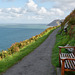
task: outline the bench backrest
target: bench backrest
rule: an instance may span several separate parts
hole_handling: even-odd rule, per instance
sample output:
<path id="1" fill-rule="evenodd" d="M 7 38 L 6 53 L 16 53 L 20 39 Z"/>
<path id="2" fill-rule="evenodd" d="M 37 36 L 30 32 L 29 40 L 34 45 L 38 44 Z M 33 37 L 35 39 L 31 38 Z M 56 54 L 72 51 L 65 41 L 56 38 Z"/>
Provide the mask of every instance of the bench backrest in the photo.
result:
<path id="1" fill-rule="evenodd" d="M 75 47 L 71 48 L 65 48 L 70 52 L 72 52 L 75 56 Z M 68 43 L 65 47 L 71 47 Z"/>

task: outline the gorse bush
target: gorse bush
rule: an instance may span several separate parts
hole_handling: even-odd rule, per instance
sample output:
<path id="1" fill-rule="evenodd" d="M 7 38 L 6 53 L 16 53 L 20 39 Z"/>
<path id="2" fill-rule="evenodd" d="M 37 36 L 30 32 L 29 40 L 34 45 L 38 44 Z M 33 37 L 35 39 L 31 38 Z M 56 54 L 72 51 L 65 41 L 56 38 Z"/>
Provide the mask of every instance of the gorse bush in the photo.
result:
<path id="1" fill-rule="evenodd" d="M 8 57 L 8 51 L 4 50 L 6 51 L 2 50 L 2 52 L 0 52 L 0 61 L 3 57 L 4 59 L 7 55 Z"/>

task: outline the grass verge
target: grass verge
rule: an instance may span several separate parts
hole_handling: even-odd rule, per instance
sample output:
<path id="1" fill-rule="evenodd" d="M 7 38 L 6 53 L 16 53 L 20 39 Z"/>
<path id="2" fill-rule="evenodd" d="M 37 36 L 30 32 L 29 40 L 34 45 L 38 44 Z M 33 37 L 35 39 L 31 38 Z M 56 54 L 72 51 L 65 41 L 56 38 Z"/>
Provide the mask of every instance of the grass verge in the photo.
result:
<path id="1" fill-rule="evenodd" d="M 63 31 L 62 34 L 57 34 L 56 37 L 56 42 L 53 49 L 52 54 L 52 63 L 55 67 L 59 67 L 59 50 L 58 46 L 65 46 L 66 44 L 70 44 L 71 46 L 75 46 L 75 42 L 74 37 L 72 38 L 69 37 L 69 35 L 65 35 L 65 33 Z M 75 72 L 65 72 L 65 75 L 75 75 Z M 65 51 L 67 54 L 68 51 L 64 49 L 61 50 L 63 54 Z M 59 32 L 61 31 L 60 29 Z"/>

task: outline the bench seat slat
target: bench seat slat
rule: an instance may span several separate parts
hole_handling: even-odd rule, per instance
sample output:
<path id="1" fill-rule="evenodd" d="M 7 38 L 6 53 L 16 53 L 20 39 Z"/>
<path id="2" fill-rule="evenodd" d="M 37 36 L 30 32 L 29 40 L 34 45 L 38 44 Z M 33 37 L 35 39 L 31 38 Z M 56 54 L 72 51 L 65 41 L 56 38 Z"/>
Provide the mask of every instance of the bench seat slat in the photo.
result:
<path id="1" fill-rule="evenodd" d="M 75 70 L 75 61 L 73 60 L 65 60 L 65 67 L 64 65 L 65 69 L 68 69 Z M 75 58 L 74 54 L 72 53 L 61 53 L 60 55 L 60 59 L 71 58 Z M 61 63 L 62 65 L 62 61 L 61 59 Z"/>
<path id="2" fill-rule="evenodd" d="M 70 68 L 68 63 L 66 59 L 65 64 L 65 68 L 69 68 L 68 69 Z"/>
<path id="3" fill-rule="evenodd" d="M 67 58 L 75 58 L 74 54 L 72 53 L 61 53 L 60 55 L 60 59 Z"/>
<path id="4" fill-rule="evenodd" d="M 75 61 L 73 60 L 66 60 L 65 63 L 65 69 L 68 69 L 75 70 L 75 62 L 74 64 Z"/>
<path id="5" fill-rule="evenodd" d="M 72 57 L 74 58 L 75 57 L 73 53 L 71 53 Z"/>
<path id="6" fill-rule="evenodd" d="M 72 60 L 70 61 L 72 64 L 73 70 L 75 70 L 75 66 L 74 61 L 75 63 L 74 59 L 72 62 Z"/>

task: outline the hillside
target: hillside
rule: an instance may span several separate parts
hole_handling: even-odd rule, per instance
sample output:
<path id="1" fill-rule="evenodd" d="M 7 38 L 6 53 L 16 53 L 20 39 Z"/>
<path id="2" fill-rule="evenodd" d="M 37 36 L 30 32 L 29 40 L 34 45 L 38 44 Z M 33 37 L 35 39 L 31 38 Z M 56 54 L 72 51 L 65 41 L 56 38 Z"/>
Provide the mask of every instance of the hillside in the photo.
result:
<path id="1" fill-rule="evenodd" d="M 75 10 L 73 10 L 65 19 L 62 23 L 61 25 L 62 29 L 63 29 L 63 28 L 68 21 L 68 26 L 75 25 Z M 71 28 L 71 27 L 70 26 L 70 28 Z"/>
<path id="2" fill-rule="evenodd" d="M 59 67 L 59 50 L 58 46 L 64 46 L 68 44 L 71 46 L 75 46 L 75 10 L 73 10 L 65 19 L 62 23 L 61 26 L 61 28 L 56 36 L 56 42 L 53 49 L 52 56 L 52 63 L 55 67 Z M 75 72 L 65 72 L 65 75 L 75 75 Z M 62 53 L 66 52 L 67 54 L 68 51 L 64 49 L 61 51 Z M 65 32 L 64 28 L 65 29 L 66 27 L 67 31 Z M 55 61 L 56 61 L 56 62 L 55 63 Z"/>
<path id="3" fill-rule="evenodd" d="M 56 26 L 62 24 L 60 23 L 64 21 L 62 20 L 57 19 L 53 21 L 46 26 Z"/>
<path id="4" fill-rule="evenodd" d="M 67 34 L 70 38 L 70 41 L 69 39 L 68 44 L 75 46 L 75 10 L 73 10 L 65 19 L 61 25 L 61 29 L 62 33 L 63 33 L 65 26 L 67 29 Z M 72 44 L 71 40 L 74 39 L 74 43 Z M 66 25 L 67 25 L 67 26 L 66 27 Z"/>

